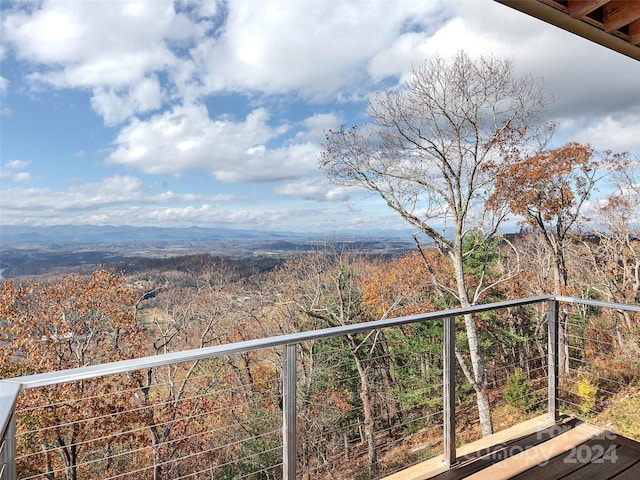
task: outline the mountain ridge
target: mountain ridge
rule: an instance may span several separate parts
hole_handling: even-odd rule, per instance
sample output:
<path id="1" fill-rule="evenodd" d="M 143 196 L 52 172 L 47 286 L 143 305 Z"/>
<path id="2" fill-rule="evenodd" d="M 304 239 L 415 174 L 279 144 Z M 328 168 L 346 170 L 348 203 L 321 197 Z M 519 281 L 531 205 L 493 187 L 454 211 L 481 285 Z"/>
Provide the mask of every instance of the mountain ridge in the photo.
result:
<path id="1" fill-rule="evenodd" d="M 71 225 L 37 226 L 0 225 L 0 245 L 32 244 L 37 245 L 68 243 L 90 244 L 95 243 L 110 243 L 140 241 L 151 242 L 198 242 L 275 240 L 345 239 L 362 239 L 381 238 L 410 240 L 411 230 L 393 230 L 375 229 L 359 231 L 351 230 L 343 230 L 332 232 L 301 232 L 237 229 L 225 227 L 200 227 L 196 226 L 184 227 L 117 226 Z"/>

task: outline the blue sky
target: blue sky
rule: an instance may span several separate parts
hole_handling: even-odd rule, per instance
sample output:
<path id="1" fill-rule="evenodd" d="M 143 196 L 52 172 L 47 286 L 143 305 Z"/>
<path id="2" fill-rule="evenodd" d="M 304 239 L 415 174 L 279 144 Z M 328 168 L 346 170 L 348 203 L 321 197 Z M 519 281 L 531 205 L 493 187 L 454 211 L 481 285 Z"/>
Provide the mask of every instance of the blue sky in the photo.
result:
<path id="1" fill-rule="evenodd" d="M 589 143 L 597 148 L 640 153 L 640 63 L 488 0 L 233 0 L 218 2 L 211 0 L 44 0 L 1 3 L 0 86 L 0 224 L 26 225 L 87 224 L 111 225 L 202 226 L 324 232 L 345 229 L 402 228 L 406 225 L 377 198 L 327 184 L 317 166 L 325 129 L 363 123 L 367 97 L 378 89 L 393 87 L 407 78 L 412 67 L 438 55 L 448 57 L 463 49 L 471 56 L 487 55 L 515 59 L 517 71 L 543 77 L 555 101 L 550 113 L 559 126 L 553 142 L 558 145 L 572 140 Z"/>

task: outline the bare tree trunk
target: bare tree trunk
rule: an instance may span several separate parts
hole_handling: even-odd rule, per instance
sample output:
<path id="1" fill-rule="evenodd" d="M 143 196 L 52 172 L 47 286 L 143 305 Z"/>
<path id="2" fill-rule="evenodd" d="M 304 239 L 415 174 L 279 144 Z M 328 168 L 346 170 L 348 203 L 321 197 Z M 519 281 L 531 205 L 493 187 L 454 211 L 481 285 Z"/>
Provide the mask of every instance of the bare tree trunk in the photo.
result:
<path id="1" fill-rule="evenodd" d="M 364 436 L 367 443 L 368 463 L 370 471 L 375 474 L 377 470 L 377 454 L 376 449 L 374 425 L 373 404 L 370 383 L 367 372 L 367 370 L 362 361 L 357 354 L 357 344 L 352 335 L 347 335 L 346 337 L 349 347 L 352 352 L 357 368 L 360 380 L 360 397 L 363 405 L 364 423 Z"/>
<path id="2" fill-rule="evenodd" d="M 467 367 L 463 369 L 476 394 L 476 399 L 478 410 L 479 420 L 481 427 L 482 435 L 486 436 L 493 433 L 490 402 L 486 386 L 487 382 L 485 362 L 480 350 L 478 329 L 473 315 L 467 313 L 464 317 L 472 369 L 471 373 Z M 463 308 L 471 306 L 468 296 L 464 277 L 462 253 L 462 245 L 456 245 L 456 251 L 451 254 L 455 271 L 460 304 Z M 460 362 L 461 356 L 457 356 Z M 469 379 L 469 373 L 473 374 Z"/>
<path id="3" fill-rule="evenodd" d="M 568 375 L 570 363 L 570 357 L 568 337 L 568 313 L 561 308 L 558 314 L 558 340 L 559 342 L 558 355 L 559 376 L 564 379 Z M 568 286 L 568 276 L 564 254 L 564 247 L 558 239 L 549 243 L 554 253 L 555 258 L 554 269 L 555 291 L 556 295 L 566 295 Z M 550 237 L 553 241 L 555 237 Z"/>

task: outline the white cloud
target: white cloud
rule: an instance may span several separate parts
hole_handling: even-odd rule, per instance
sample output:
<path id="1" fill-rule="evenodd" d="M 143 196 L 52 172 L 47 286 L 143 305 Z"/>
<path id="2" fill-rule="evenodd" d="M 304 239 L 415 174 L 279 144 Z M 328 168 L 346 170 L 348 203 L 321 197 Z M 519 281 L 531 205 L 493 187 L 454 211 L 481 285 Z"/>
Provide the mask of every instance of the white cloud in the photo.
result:
<path id="1" fill-rule="evenodd" d="M 31 161 L 15 160 L 0 163 L 0 181 L 16 183 L 25 183 L 31 181 L 31 175 L 29 172 L 23 171 L 30 165 Z"/>
<path id="2" fill-rule="evenodd" d="M 634 60 L 612 51 L 600 45 L 526 15 L 493 1 L 479 2 L 456 0 L 458 14 L 462 21 L 460 33 L 467 37 L 467 46 L 460 47 L 467 49 L 483 42 L 483 38 L 495 43 L 495 47 L 485 51 L 498 57 L 514 59 L 516 71 L 542 77 L 547 87 L 546 91 L 556 99 L 550 108 L 553 115 L 561 121 L 571 118 L 579 122 L 590 122 L 601 116 L 618 116 L 622 112 L 636 111 L 640 106 L 640 95 L 638 91 L 638 79 L 640 75 L 640 64 Z"/>
<path id="3" fill-rule="evenodd" d="M 294 2 L 229 2 L 229 15 L 222 37 L 203 42 L 194 49 L 194 57 L 203 70 L 206 87 L 209 91 L 230 90 L 254 90 L 273 94 L 295 90 L 310 98 L 329 98 L 336 95 L 342 87 L 355 90 L 362 86 L 364 68 L 369 59 L 391 42 L 397 35 L 411 24 L 427 24 L 442 2 L 384 1 L 358 1 L 342 2 L 337 9 L 335 3 L 305 0 Z"/>
<path id="4" fill-rule="evenodd" d="M 241 207 L 228 203 L 237 197 L 228 194 L 212 195 L 185 195 L 168 192 L 156 195 L 146 195 L 140 190 L 128 189 L 136 184 L 135 180 L 120 178 L 76 187 L 65 192 L 57 192 L 47 189 L 16 189 L 0 191 L 0 201 L 3 206 L 3 220 L 9 224 L 53 225 L 60 224 L 88 224 L 178 226 L 211 226 L 222 225 L 238 228 L 309 231 L 340 230 L 336 227 L 335 216 L 339 212 L 312 207 L 304 208 L 289 205 L 283 206 L 270 203 Z M 122 186 L 124 191 L 114 192 L 116 185 Z M 105 195 L 97 194 L 96 189 L 104 189 Z M 112 190 L 111 195 L 106 195 L 108 189 Z"/>
<path id="5" fill-rule="evenodd" d="M 56 212 L 63 216 L 65 212 L 88 212 L 92 214 L 103 209 L 118 208 L 125 210 L 133 205 L 149 205 L 186 204 L 183 208 L 193 207 L 193 203 L 199 204 L 216 203 L 234 200 L 237 196 L 230 194 L 206 195 L 182 194 L 169 191 L 155 194 L 146 193 L 146 186 L 140 179 L 130 176 L 120 176 L 116 175 L 94 183 L 75 185 L 62 192 L 51 190 L 47 188 L 13 189 L 0 191 L 0 202 L 3 206 L 3 215 L 8 217 L 29 211 Z"/>
<path id="6" fill-rule="evenodd" d="M 191 0 L 187 3 L 196 10 L 199 16 L 204 17 L 214 17 L 218 12 L 218 2 L 209 0 Z"/>
<path id="7" fill-rule="evenodd" d="M 31 174 L 28 172 L 18 172 L 11 175 L 10 176 L 10 180 L 14 183 L 25 183 L 30 181 L 31 179 Z"/>
<path id="8" fill-rule="evenodd" d="M 333 3 L 310 0 L 258 2 L 230 1 L 219 12 L 217 2 L 197 0 L 175 4 L 170 0 L 108 2 L 79 0 L 44 0 L 40 3 L 25 3 L 6 15 L 2 26 L 5 40 L 14 47 L 19 58 L 33 62 L 37 67 L 27 78 L 34 84 L 63 88 L 82 88 L 93 92 L 92 106 L 108 125 L 118 124 L 134 115 L 147 112 L 176 97 L 191 101 L 219 91 L 255 91 L 269 95 L 296 91 L 309 98 L 329 98 L 341 95 L 340 89 L 364 91 L 366 81 L 365 68 L 368 61 L 405 29 L 427 25 L 443 3 L 438 0 L 427 2 L 372 0 L 343 2 L 338 10 Z M 168 82 L 161 89 L 155 80 L 159 74 Z M 225 25 L 216 24 L 224 19 Z"/>
<path id="9" fill-rule="evenodd" d="M 119 133 L 115 141 L 117 148 L 108 158 L 109 163 L 123 164 L 148 173 L 175 173 L 193 170 L 210 172 L 216 179 L 226 182 L 255 181 L 268 181 L 296 177 L 317 169 L 316 159 L 319 147 L 311 143 L 302 143 L 270 149 L 266 146 L 268 142 L 277 138 L 287 130 L 284 126 L 269 126 L 269 115 L 264 108 L 253 110 L 242 122 L 223 117 L 211 120 L 204 105 L 185 105 L 152 117 L 148 121 L 135 120 Z"/>
<path id="10" fill-rule="evenodd" d="M 401 35 L 386 49 L 381 51 L 370 63 L 369 72 L 373 77 L 399 76 L 407 80 L 414 66 L 418 66 L 428 59 L 438 55 L 446 58 L 454 56 L 458 51 L 463 50 L 473 58 L 491 52 L 499 52 L 504 49 L 504 44 L 497 39 L 483 32 L 470 30 L 464 19 L 458 17 L 446 22 L 434 35 L 429 35 L 424 32 L 408 32 Z"/>
<path id="11" fill-rule="evenodd" d="M 148 53 L 128 52 L 71 65 L 62 70 L 43 73 L 34 73 L 28 76 L 30 81 L 46 83 L 59 88 L 90 88 L 96 86 L 127 90 L 137 88 L 139 83 L 149 80 L 145 76 L 152 72 L 164 71 L 173 61 L 171 54 L 161 47 Z"/>
<path id="12" fill-rule="evenodd" d="M 6 14 L 3 24 L 3 38 L 14 46 L 18 57 L 46 67 L 37 69 L 27 77 L 31 82 L 61 88 L 81 88 L 93 90 L 92 106 L 111 124 L 119 122 L 131 115 L 157 108 L 161 105 L 161 90 L 154 75 L 161 72 L 169 77 L 178 72 L 173 69 L 184 66 L 177 53 L 171 50 L 170 43 L 176 42 L 188 45 L 192 38 L 204 35 L 205 26 L 196 24 L 183 14 L 175 13 L 173 0 L 160 0 L 137 2 L 120 2 L 73 0 L 64 1 L 46 0 L 38 4 L 30 3 L 21 4 L 22 9 Z M 107 105 L 111 100 L 115 105 Z"/>
<path id="13" fill-rule="evenodd" d="M 73 186 L 69 189 L 69 193 L 76 195 L 81 195 L 91 202 L 99 202 L 104 198 L 129 198 L 133 195 L 138 195 L 141 191 L 143 184 L 141 180 L 131 176 L 114 176 L 105 179 L 100 182 Z"/>
<path id="14" fill-rule="evenodd" d="M 101 182 L 77 184 L 63 191 L 19 188 L 1 192 L 4 217 L 8 203 L 15 222 L 40 217 L 60 223 L 63 214 L 73 222 L 158 223 L 258 225 L 272 229 L 294 224 L 297 229 L 335 228 L 337 218 L 356 227 L 398 221 L 377 198 L 348 202 L 363 192 L 336 188 L 319 178 L 317 160 L 325 130 L 360 121 L 360 107 L 371 91 L 407 77 L 411 67 L 436 54 L 446 57 L 464 48 L 471 56 L 487 54 L 514 59 L 518 71 L 542 76 L 557 99 L 552 112 L 560 122 L 559 139 L 587 141 L 598 148 L 640 149 L 636 133 L 640 127 L 640 96 L 637 89 L 638 63 L 489 0 L 348 0 L 338 3 L 313 0 L 267 0 L 263 1 L 163 0 L 42 0 L 38 2 L 17 2 L 3 12 L 1 58 L 10 54 L 31 83 L 0 77 L 0 90 L 13 95 L 14 86 L 69 90 L 50 96 L 63 120 L 88 117 L 63 116 L 85 99 L 78 91 L 90 94 L 90 106 L 108 126 L 119 126 L 103 171 L 91 174 L 110 176 Z M 216 181 L 238 183 L 230 186 L 246 195 L 241 207 L 229 205 L 239 199 L 225 194 L 211 196 L 181 192 L 180 178 L 190 171 L 208 173 L 197 180 L 219 189 Z M 177 190 L 155 191 L 140 178 L 117 173 L 133 171 L 174 177 Z M 9 182 L 30 181 L 28 162 L 2 164 L 2 180 Z M 114 130 L 96 129 L 81 147 L 90 151 L 104 151 L 103 138 Z M 64 158 L 79 148 L 76 136 L 70 135 L 71 142 L 41 157 Z M 95 167 L 86 161 L 74 174 L 59 168 L 63 176 L 80 176 Z M 236 107 L 237 91 L 244 96 L 241 115 L 225 114 Z M 278 184 L 242 186 L 241 182 L 282 182 Z M 23 115 L 21 99 L 9 97 Z M 3 118 L 13 115 L 12 108 L 0 109 Z M 289 119 L 276 119 L 277 111 L 292 115 Z M 291 206 L 291 197 L 309 200 Z"/>
<path id="15" fill-rule="evenodd" d="M 331 129 L 336 129 L 340 127 L 343 122 L 336 114 L 316 114 L 303 120 L 302 125 L 307 129 L 296 138 L 299 140 L 303 140 L 312 141 L 320 143 L 324 142 L 325 138 L 325 132 Z"/>
<path id="16" fill-rule="evenodd" d="M 348 189 L 329 184 L 324 178 L 316 178 L 314 179 L 305 179 L 293 182 L 288 182 L 275 188 L 274 193 L 278 195 L 287 196 L 298 196 L 307 200 L 324 201 L 344 201 L 350 199 L 350 194 L 354 193 L 354 189 Z"/>
<path id="17" fill-rule="evenodd" d="M 162 94 L 161 87 L 157 79 L 153 78 L 145 78 L 133 87 L 122 93 L 110 88 L 98 87 L 93 90 L 93 95 L 91 99 L 91 104 L 94 110 L 103 117 L 106 125 L 114 126 L 118 124 L 137 113 L 141 113 L 160 108 L 162 103 Z"/>
<path id="18" fill-rule="evenodd" d="M 512 59 L 517 73 L 538 75 L 545 83 L 547 93 L 555 100 L 550 106 L 550 115 L 555 118 L 560 127 L 555 139 L 562 143 L 573 140 L 588 141 L 606 148 L 621 148 L 638 149 L 637 131 L 640 96 L 637 85 L 640 72 L 637 62 L 580 37 L 552 26 L 493 1 L 456 0 L 449 3 L 452 17 L 435 32 L 404 32 L 373 58 L 369 66 L 369 73 L 377 78 L 393 75 L 408 78 L 412 64 L 416 65 L 436 54 L 447 57 L 462 49 L 471 56 L 490 55 L 505 59 Z M 606 88 L 603 88 L 603 72 L 606 72 Z M 590 62 L 582 61 L 587 56 Z"/>
<path id="19" fill-rule="evenodd" d="M 609 149 L 617 151 L 640 151 L 640 113 L 628 114 L 602 117 L 581 131 L 576 132 L 575 137 L 579 142 L 591 144 L 594 148 L 604 150 Z"/>
<path id="20" fill-rule="evenodd" d="M 173 0 L 159 0 L 139 2 L 120 2 L 72 0 L 63 1 L 45 0 L 38 4 L 24 4 L 25 10 L 13 12 L 5 17 L 4 28 L 5 38 L 10 41 L 17 47 L 19 56 L 31 61 L 44 64 L 74 65 L 83 63 L 99 65 L 135 52 L 143 58 L 155 58 L 158 47 L 162 45 L 169 28 L 176 17 Z M 121 67 L 129 67 L 125 63 Z"/>
<path id="21" fill-rule="evenodd" d="M 25 168 L 29 166 L 31 162 L 30 161 L 16 160 L 12 160 L 8 162 L 3 162 L 2 165 L 5 168 L 13 170 L 16 169 L 21 169 Z"/>

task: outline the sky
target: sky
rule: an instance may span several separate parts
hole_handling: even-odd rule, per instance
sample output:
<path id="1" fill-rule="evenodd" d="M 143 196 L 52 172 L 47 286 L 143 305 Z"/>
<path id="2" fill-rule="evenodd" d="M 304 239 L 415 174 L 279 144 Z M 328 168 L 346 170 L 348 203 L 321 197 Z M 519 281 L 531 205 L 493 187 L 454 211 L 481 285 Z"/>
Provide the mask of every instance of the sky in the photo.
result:
<path id="1" fill-rule="evenodd" d="M 367 100 L 373 92 L 394 87 L 408 78 L 412 68 L 437 56 L 449 58 L 463 49 L 472 59 L 484 54 L 514 60 L 517 72 L 543 77 L 553 101 L 549 114 L 559 126 L 553 140 L 557 147 L 569 141 L 589 142 L 593 147 L 640 154 L 640 63 L 490 0 L 64 0 L 4 1 L 0 5 L 0 224 L 43 226 L 77 224 L 182 227 L 195 226 L 305 232 L 405 228 L 404 222 L 379 199 L 359 190 L 339 188 L 327 183 L 318 165 L 325 130 L 365 123 Z"/>

